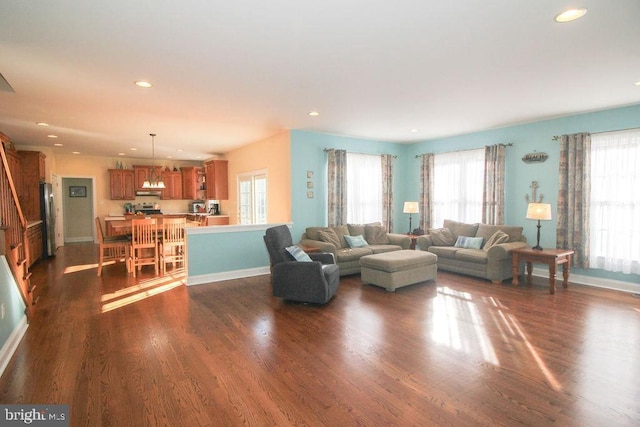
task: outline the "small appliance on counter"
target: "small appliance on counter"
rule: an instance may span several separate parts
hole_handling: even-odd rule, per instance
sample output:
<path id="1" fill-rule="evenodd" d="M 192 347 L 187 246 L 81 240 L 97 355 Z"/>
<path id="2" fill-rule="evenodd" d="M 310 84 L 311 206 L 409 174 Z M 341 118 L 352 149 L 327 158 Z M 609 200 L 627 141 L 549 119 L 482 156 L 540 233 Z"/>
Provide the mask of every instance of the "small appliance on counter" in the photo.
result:
<path id="1" fill-rule="evenodd" d="M 188 212 L 191 213 L 206 213 L 205 206 L 205 201 L 203 200 L 196 200 L 190 203 L 189 204 L 189 208 Z"/>
<path id="2" fill-rule="evenodd" d="M 138 214 L 138 213 L 146 215 L 157 214 L 162 214 L 160 209 L 160 205 L 156 203 L 138 203 L 133 206 L 134 213 Z"/>
<path id="3" fill-rule="evenodd" d="M 220 205 L 218 201 L 216 200 L 209 200 L 208 203 L 208 210 L 210 215 L 220 215 Z"/>

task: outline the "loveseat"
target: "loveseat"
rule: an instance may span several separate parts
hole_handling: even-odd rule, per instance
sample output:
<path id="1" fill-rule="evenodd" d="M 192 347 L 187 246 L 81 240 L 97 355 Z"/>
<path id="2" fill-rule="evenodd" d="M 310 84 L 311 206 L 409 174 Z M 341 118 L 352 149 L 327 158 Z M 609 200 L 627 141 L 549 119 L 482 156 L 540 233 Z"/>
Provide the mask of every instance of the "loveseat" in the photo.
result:
<path id="1" fill-rule="evenodd" d="M 438 256 L 438 270 L 444 270 L 473 276 L 491 280 L 492 282 L 497 283 L 512 277 L 512 259 L 511 250 L 527 246 L 526 237 L 522 235 L 523 227 L 502 225 L 470 224 L 449 220 L 445 220 L 442 229 L 429 229 L 427 234 L 417 238 L 416 245 L 420 250 L 432 252 Z"/>
<path id="2" fill-rule="evenodd" d="M 362 256 L 405 249 L 409 248 L 411 240 L 407 235 L 388 233 L 384 227 L 378 223 L 370 224 L 352 224 L 330 227 L 307 227 L 301 238 L 300 244 L 318 248 L 320 252 L 329 252 L 333 254 L 339 267 L 341 276 L 360 273 L 360 265 L 359 261 Z"/>

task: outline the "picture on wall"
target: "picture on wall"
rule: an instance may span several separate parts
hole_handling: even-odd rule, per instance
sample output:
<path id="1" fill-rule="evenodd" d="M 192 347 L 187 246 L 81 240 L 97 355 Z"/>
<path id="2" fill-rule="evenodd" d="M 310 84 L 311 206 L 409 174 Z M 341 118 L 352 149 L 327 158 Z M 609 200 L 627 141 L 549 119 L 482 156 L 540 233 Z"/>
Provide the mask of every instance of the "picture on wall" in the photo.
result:
<path id="1" fill-rule="evenodd" d="M 69 196 L 72 197 L 87 197 L 87 193 L 86 186 L 70 186 L 69 189 Z"/>

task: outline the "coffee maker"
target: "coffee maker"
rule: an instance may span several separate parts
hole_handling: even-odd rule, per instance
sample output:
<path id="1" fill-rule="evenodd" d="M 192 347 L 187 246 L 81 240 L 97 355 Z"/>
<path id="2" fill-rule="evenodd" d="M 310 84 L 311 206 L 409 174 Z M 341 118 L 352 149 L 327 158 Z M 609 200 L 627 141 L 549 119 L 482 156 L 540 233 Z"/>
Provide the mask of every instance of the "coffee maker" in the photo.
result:
<path id="1" fill-rule="evenodd" d="M 208 201 L 209 213 L 211 215 L 220 215 L 220 205 L 218 200 L 210 200 Z"/>

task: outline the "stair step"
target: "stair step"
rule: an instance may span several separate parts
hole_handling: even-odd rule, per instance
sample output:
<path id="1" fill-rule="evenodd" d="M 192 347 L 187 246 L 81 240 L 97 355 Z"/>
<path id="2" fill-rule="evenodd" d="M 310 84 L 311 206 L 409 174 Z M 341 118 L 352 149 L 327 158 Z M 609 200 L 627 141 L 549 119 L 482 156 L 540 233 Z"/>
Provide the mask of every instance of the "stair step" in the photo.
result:
<path id="1" fill-rule="evenodd" d="M 37 286 L 35 285 L 33 285 L 28 288 L 28 293 L 32 293 L 36 288 Z"/>
<path id="2" fill-rule="evenodd" d="M 26 263 L 27 259 L 26 258 L 22 258 L 17 261 L 17 266 L 21 266 Z"/>
<path id="3" fill-rule="evenodd" d="M 30 279 L 32 275 L 32 272 L 28 272 L 23 278 L 24 282 L 25 281 L 31 280 Z"/>

